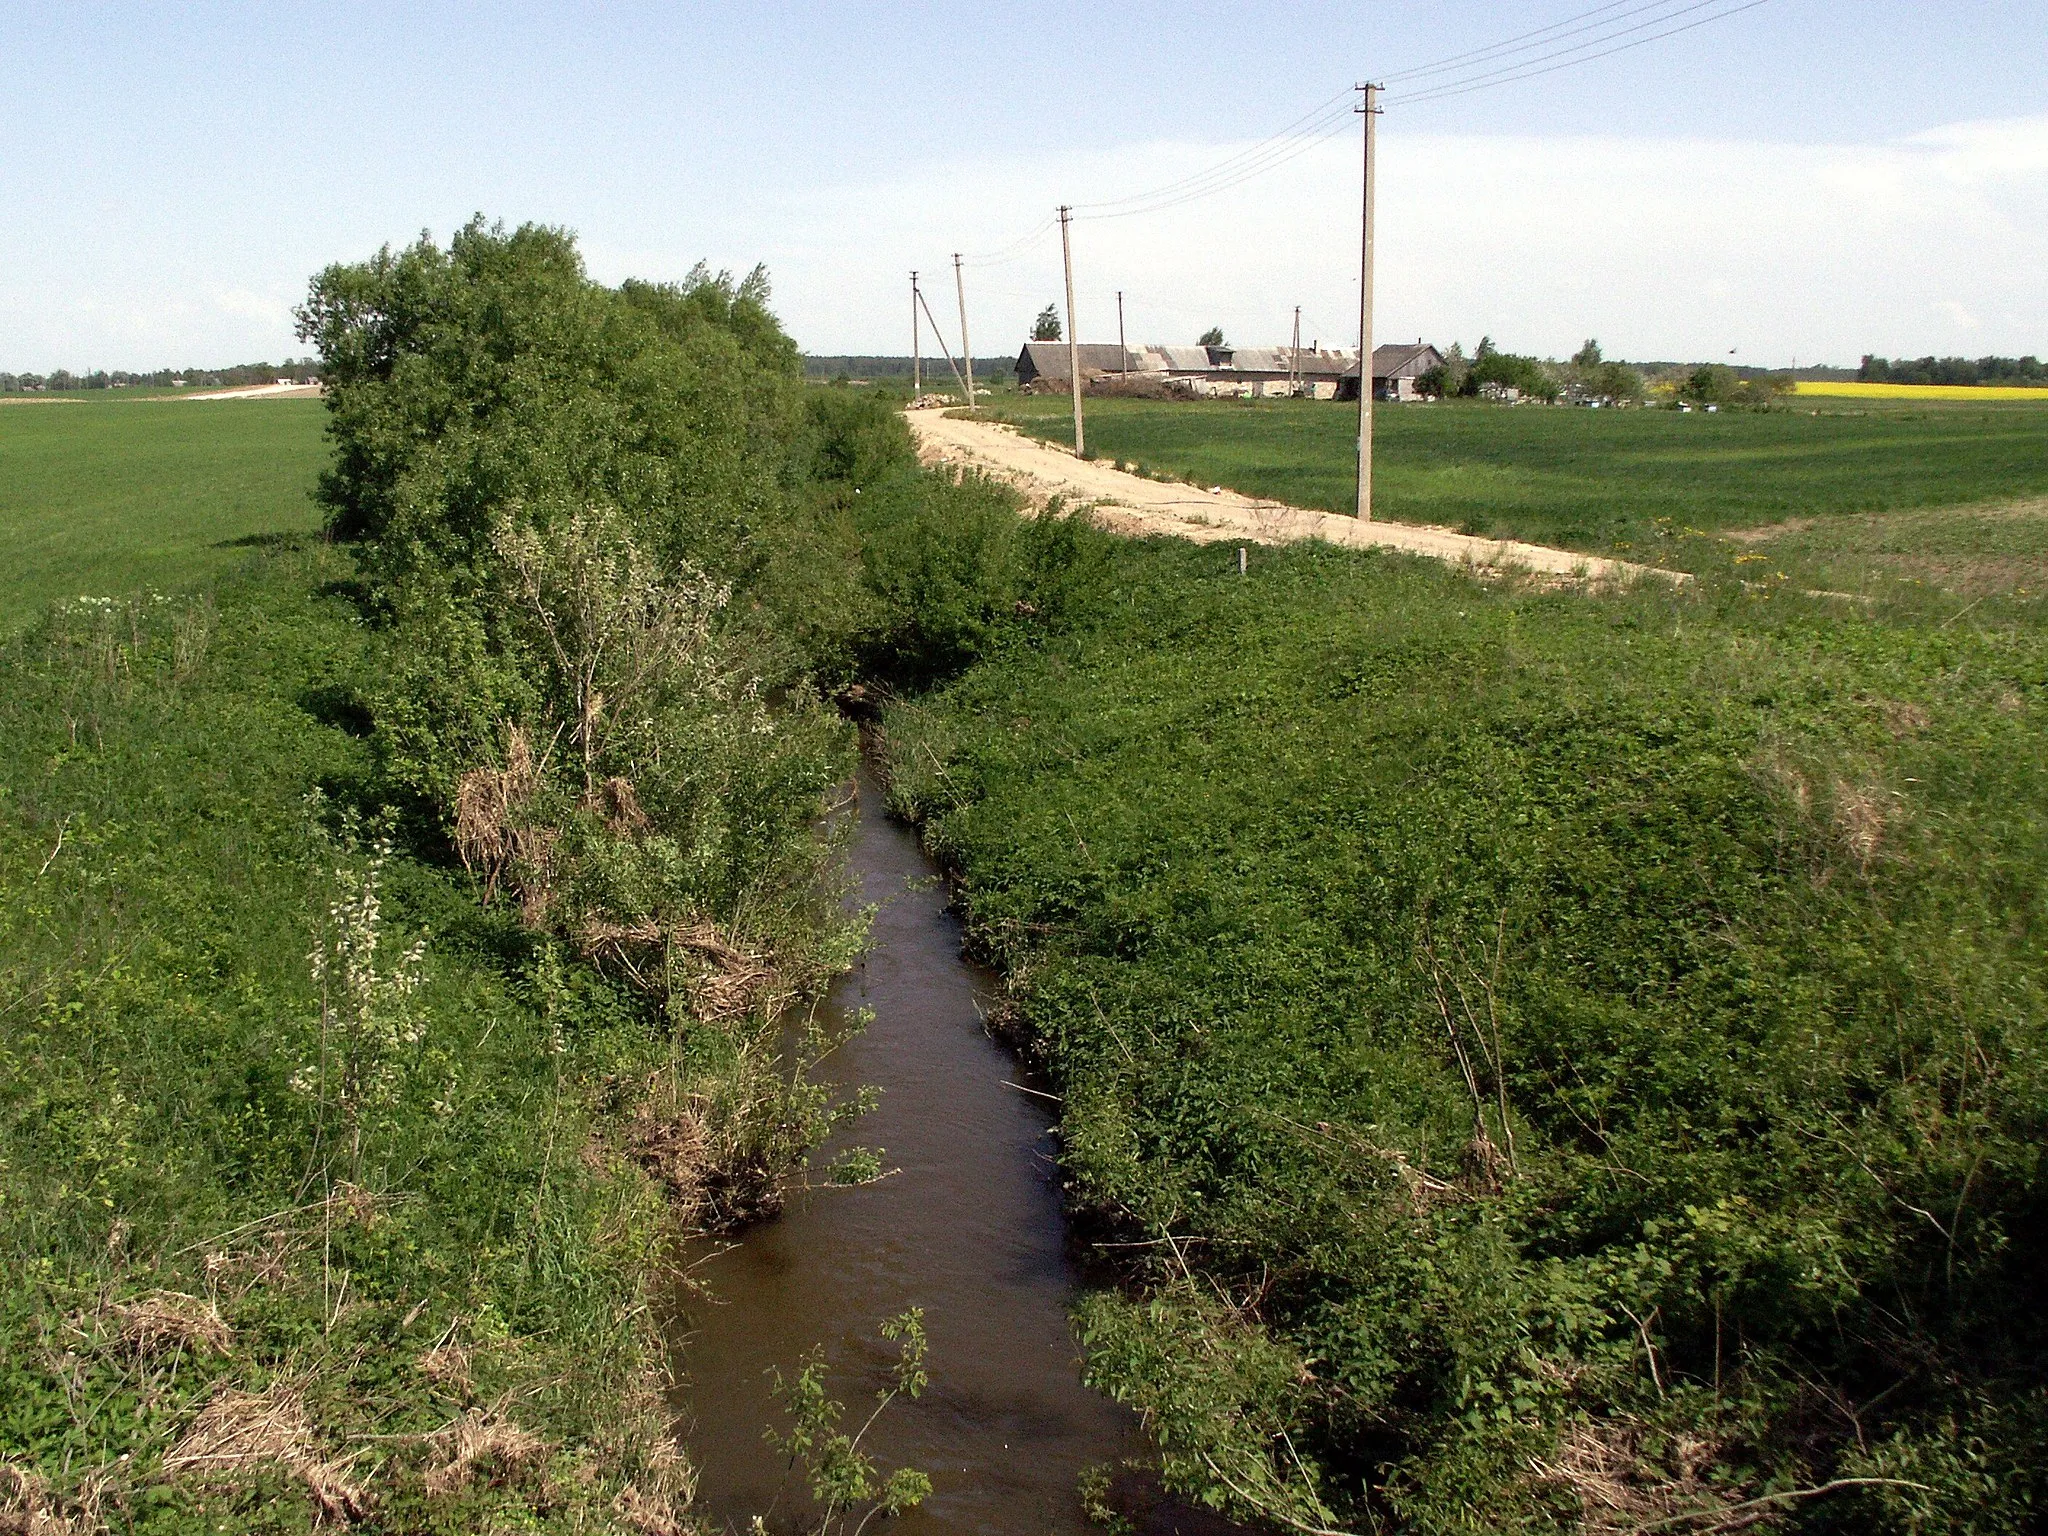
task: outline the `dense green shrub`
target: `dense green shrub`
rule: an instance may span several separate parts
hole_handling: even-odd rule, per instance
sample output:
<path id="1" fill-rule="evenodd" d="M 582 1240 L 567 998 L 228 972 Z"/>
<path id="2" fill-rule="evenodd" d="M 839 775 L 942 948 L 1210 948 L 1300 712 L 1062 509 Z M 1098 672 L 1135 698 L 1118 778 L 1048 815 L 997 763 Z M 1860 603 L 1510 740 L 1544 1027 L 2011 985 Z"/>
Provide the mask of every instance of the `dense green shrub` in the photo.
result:
<path id="1" fill-rule="evenodd" d="M 759 270 L 738 285 L 700 270 L 681 286 L 591 283 L 567 235 L 529 225 L 509 232 L 476 221 L 441 250 L 430 241 L 319 275 L 300 320 L 324 358 L 337 460 L 321 485 L 335 534 L 356 540 L 370 606 L 392 633 L 399 669 L 369 700 L 387 774 L 434 805 L 468 864 L 517 899 L 528 922 L 562 935 L 666 1003 L 675 1018 L 760 1010 L 817 982 L 839 954 L 826 844 L 814 824 L 825 789 L 848 771 L 848 737 L 805 680 L 813 656 L 791 646 L 791 631 L 825 654 L 844 619 L 818 619 L 832 592 L 805 592 L 788 570 L 851 566 L 839 496 L 903 458 L 902 427 L 866 410 L 819 408 L 801 380 L 799 354 L 765 308 L 766 280 Z M 709 966 L 730 978 L 760 972 L 751 993 L 683 975 Z"/>
<path id="2" fill-rule="evenodd" d="M 1096 1378 L 1146 1411 L 1182 1487 L 1304 1527 L 1391 1519 L 1424 1530 L 1711 1524 L 1761 1510 L 1808 1528 L 2031 1530 L 2048 1378 L 2041 1318 L 2048 1092 L 2043 1044 L 2048 646 L 2037 627 L 1966 628 L 1811 610 L 1785 595 L 1531 593 L 1387 558 L 1305 548 L 1257 555 L 1245 580 L 1225 552 L 1166 543 L 1118 546 L 1074 532 L 1104 568 L 1057 619 L 1022 615 L 977 636 L 972 667 L 885 717 L 895 796 L 957 870 L 973 936 L 1009 973 L 1015 1010 L 1061 1088 L 1066 1168 L 1076 1196 L 1141 1263 L 1135 1297 L 1097 1296 L 1084 1313 Z M 1002 557 L 935 585 L 939 623 L 982 583 L 1009 590 Z"/>

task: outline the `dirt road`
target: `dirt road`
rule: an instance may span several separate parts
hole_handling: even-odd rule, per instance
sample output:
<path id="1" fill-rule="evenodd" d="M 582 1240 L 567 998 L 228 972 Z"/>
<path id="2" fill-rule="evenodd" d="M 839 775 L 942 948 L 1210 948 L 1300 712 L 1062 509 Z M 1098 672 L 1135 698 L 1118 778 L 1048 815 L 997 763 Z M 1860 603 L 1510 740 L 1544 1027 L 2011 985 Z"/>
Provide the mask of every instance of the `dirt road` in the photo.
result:
<path id="1" fill-rule="evenodd" d="M 1388 547 L 1480 569 L 1531 571 L 1589 581 L 1618 581 L 1648 575 L 1679 582 L 1690 579 L 1682 574 L 1557 548 L 1467 535 L 1445 528 L 1357 519 L 1253 498 L 1230 490 L 1147 479 L 1026 436 L 1007 425 L 950 416 L 935 408 L 905 412 L 925 464 L 961 471 L 976 471 L 1011 484 L 1039 507 L 1056 498 L 1093 507 L 1094 520 L 1111 530 L 1133 534 L 1168 534 L 1200 542 L 1284 543 L 1309 538 L 1350 547 Z"/>

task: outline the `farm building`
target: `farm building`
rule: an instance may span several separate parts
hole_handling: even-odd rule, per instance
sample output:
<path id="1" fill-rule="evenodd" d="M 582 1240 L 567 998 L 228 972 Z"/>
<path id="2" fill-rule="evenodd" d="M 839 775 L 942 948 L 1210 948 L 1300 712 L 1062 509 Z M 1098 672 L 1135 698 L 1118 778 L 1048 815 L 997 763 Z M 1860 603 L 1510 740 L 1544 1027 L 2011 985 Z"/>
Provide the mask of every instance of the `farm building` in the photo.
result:
<path id="1" fill-rule="evenodd" d="M 1081 344 L 1077 349 L 1084 384 L 1113 375 L 1160 381 L 1199 396 L 1283 396 L 1294 392 L 1322 399 L 1357 399 L 1356 351 L 1312 348 L 1155 345 L 1126 349 L 1113 344 Z M 1374 352 L 1375 399 L 1417 399 L 1416 379 L 1444 360 L 1436 348 L 1420 342 L 1377 347 Z M 1061 342 L 1027 342 L 1018 355 L 1016 370 L 1019 386 L 1064 389 L 1070 385 L 1068 344 Z"/>

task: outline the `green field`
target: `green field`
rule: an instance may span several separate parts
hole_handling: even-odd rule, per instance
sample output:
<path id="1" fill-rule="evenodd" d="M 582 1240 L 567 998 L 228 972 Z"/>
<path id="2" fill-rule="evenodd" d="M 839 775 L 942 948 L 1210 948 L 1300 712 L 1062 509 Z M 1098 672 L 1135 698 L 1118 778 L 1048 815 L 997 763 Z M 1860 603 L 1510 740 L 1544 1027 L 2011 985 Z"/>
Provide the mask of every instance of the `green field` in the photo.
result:
<path id="1" fill-rule="evenodd" d="M 25 404 L 0 407 L 0 535 L 10 554 L 0 578 L 0 635 L 17 629 L 54 598 L 117 594 L 147 585 L 169 591 L 218 574 L 247 556 L 249 543 L 269 535 L 311 532 L 319 523 L 310 493 L 327 451 L 321 437 L 324 413 L 318 400 L 183 403 L 104 399 L 82 404 Z"/>
<path id="2" fill-rule="evenodd" d="M 1924 525 L 1888 517 L 1930 509 L 2003 504 L 2048 495 L 2048 407 L 2029 404 L 1841 407 L 1744 412 L 1605 411 L 1453 404 L 1384 406 L 1375 414 L 1375 515 L 1697 569 L 1732 565 L 1738 555 L 1785 555 L 1812 584 L 1883 592 L 1887 583 L 1945 581 L 1957 556 L 1949 546 L 1918 564 L 1900 541 Z M 1090 450 L 1168 477 L 1219 485 L 1297 505 L 1349 513 L 1355 498 L 1356 407 L 1305 401 L 1181 402 L 1099 399 L 1085 403 Z M 1983 562 L 1957 575 L 1962 588 L 2026 586 L 2039 593 L 2048 567 L 2040 521 L 2024 527 L 2007 520 L 1976 527 L 1964 541 Z M 991 406 L 992 414 L 1051 440 L 1072 443 L 1070 407 L 1061 397 L 1008 396 Z M 1708 535 L 1839 517 L 1861 521 L 1732 550 Z"/>

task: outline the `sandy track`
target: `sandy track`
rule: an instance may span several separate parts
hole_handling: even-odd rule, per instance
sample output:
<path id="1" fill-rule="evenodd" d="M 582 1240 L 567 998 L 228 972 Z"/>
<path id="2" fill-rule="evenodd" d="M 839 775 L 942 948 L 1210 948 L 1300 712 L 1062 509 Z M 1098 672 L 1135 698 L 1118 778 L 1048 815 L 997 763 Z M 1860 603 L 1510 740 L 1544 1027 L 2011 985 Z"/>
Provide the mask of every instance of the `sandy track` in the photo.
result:
<path id="1" fill-rule="evenodd" d="M 318 384 L 302 385 L 272 384 L 231 388 L 188 394 L 171 398 L 201 401 L 316 397 L 322 394 L 322 386 Z"/>
<path id="2" fill-rule="evenodd" d="M 975 471 L 1011 484 L 1039 507 L 1056 498 L 1093 507 L 1094 521 L 1114 531 L 1136 535 L 1167 534 L 1201 542 L 1285 543 L 1309 538 L 1349 547 L 1388 547 L 1475 568 L 1517 569 L 1593 581 L 1629 580 L 1645 574 L 1679 582 L 1690 579 L 1684 574 L 1547 546 L 1470 536 L 1445 528 L 1357 519 L 1249 497 L 1230 490 L 1208 491 L 1186 484 L 1145 479 L 1098 461 L 1076 459 L 1070 450 L 1027 437 L 1008 425 L 954 417 L 932 408 L 906 411 L 923 463 L 960 472 Z"/>

